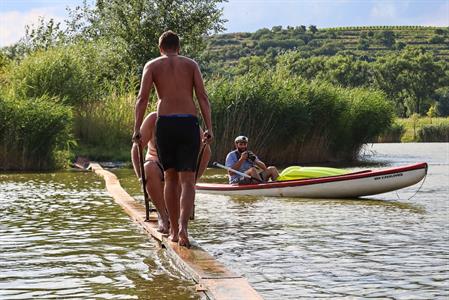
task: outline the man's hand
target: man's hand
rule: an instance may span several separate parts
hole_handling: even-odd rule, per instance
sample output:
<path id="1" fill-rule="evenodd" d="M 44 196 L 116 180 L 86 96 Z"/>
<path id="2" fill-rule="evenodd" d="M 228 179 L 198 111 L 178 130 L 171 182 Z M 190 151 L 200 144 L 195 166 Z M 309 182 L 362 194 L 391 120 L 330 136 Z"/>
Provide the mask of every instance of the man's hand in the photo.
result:
<path id="1" fill-rule="evenodd" d="M 240 159 L 242 161 L 244 161 L 248 159 L 248 154 L 249 156 L 248 151 L 246 151 L 242 153 Z"/>
<path id="2" fill-rule="evenodd" d="M 213 138 L 213 134 L 212 131 L 206 130 L 203 132 L 203 136 L 202 141 L 204 143 L 211 144 L 214 137 Z"/>
<path id="3" fill-rule="evenodd" d="M 141 140 L 141 134 L 139 130 L 138 130 L 134 132 L 132 138 L 132 142 L 135 143 L 140 144 Z"/>

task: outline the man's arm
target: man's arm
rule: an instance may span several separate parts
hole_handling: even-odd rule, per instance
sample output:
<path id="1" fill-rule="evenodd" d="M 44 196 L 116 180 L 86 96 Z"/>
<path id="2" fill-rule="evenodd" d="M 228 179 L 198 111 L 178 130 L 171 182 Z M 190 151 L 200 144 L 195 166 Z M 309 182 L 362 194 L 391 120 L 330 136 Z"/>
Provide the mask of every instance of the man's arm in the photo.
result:
<path id="1" fill-rule="evenodd" d="M 260 169 L 264 170 L 268 169 L 267 168 L 264 162 L 263 162 L 257 158 L 256 159 L 254 162 Z"/>
<path id="2" fill-rule="evenodd" d="M 194 88 L 196 97 L 197 97 L 202 116 L 206 125 L 206 130 L 204 133 L 204 138 L 210 142 L 213 138 L 211 115 L 210 103 L 204 85 L 203 79 L 198 64 L 195 63 L 194 74 Z"/>
<path id="3" fill-rule="evenodd" d="M 145 65 L 143 72 L 140 88 L 135 107 L 135 117 L 134 130 L 133 139 L 140 139 L 140 129 L 146 109 L 148 105 L 149 97 L 153 83 L 152 72 L 150 68 L 151 62 L 150 62 Z"/>
<path id="4" fill-rule="evenodd" d="M 248 157 L 248 153 L 246 151 L 242 153 L 239 159 L 237 159 L 235 153 L 233 152 L 229 153 L 226 159 L 225 165 L 235 170 L 239 170 L 242 165 L 244 162 Z M 229 176 L 235 173 L 231 171 L 228 171 Z"/>

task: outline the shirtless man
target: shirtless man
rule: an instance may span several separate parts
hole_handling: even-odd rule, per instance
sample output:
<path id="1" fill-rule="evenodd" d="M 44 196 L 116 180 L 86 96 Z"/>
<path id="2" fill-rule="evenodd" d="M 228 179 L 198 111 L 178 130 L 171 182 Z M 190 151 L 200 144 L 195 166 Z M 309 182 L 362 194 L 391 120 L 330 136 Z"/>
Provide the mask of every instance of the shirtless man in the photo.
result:
<path id="1" fill-rule="evenodd" d="M 157 112 L 151 112 L 144 120 L 140 128 L 140 132 L 141 136 L 140 141 L 143 145 L 147 145 L 147 152 L 145 158 L 144 168 L 147 180 L 146 184 L 146 188 L 151 200 L 156 208 L 158 215 L 158 231 L 165 234 L 169 233 L 169 227 L 168 216 L 164 199 L 164 173 L 163 168 L 159 161 L 156 148 L 155 137 L 155 129 L 157 117 Z M 209 145 L 206 145 L 204 149 L 199 167 L 198 174 L 196 179 L 200 178 L 206 169 L 211 153 Z M 141 178 L 138 154 L 138 144 L 133 143 L 131 154 L 132 161 L 135 173 L 138 178 Z M 201 139 L 201 135 L 197 138 Z"/>
<path id="2" fill-rule="evenodd" d="M 154 83 L 158 97 L 156 129 L 156 144 L 160 161 L 163 167 L 165 182 L 164 191 L 165 203 L 168 211 L 170 223 L 170 240 L 182 246 L 190 247 L 187 228 L 189 218 L 192 212 L 195 195 L 195 176 L 196 162 L 200 146 L 198 136 L 200 134 L 196 108 L 193 98 L 194 91 L 205 123 L 206 129 L 203 134 L 203 141 L 209 143 L 213 138 L 210 105 L 204 85 L 199 67 L 196 62 L 186 57 L 179 55 L 180 46 L 178 37 L 173 31 L 167 31 L 160 36 L 159 41 L 160 57 L 150 61 L 144 67 L 140 89 L 137 99 L 135 110 L 135 121 L 133 139 L 140 142 L 140 129 L 148 102 L 151 89 Z M 182 185 L 180 198 L 176 197 L 178 184 Z"/>

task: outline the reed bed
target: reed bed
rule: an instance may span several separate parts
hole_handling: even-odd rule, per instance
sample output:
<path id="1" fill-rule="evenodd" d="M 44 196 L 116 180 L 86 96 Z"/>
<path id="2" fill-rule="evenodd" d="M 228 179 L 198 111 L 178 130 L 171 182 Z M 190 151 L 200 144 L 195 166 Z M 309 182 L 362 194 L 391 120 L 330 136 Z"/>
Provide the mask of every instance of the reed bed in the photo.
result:
<path id="1" fill-rule="evenodd" d="M 212 160 L 223 161 L 227 153 L 232 150 L 234 137 L 241 134 L 249 136 L 251 149 L 267 162 L 283 165 L 295 163 L 335 161 L 355 159 L 361 146 L 390 126 L 393 117 L 391 104 L 387 100 L 382 92 L 363 89 L 345 89 L 321 82 L 307 82 L 298 77 L 287 77 L 275 72 L 267 72 L 263 74 L 249 73 L 232 79 L 218 79 L 207 84 L 212 104 L 212 111 L 216 141 L 212 148 Z"/>
<path id="2" fill-rule="evenodd" d="M 9 100 L 1 96 L 0 103 L 0 170 L 47 170 L 56 168 L 65 167 L 70 155 L 70 148 L 74 143 L 73 137 L 71 133 L 72 125 L 72 115 L 71 111 L 68 107 L 55 104 L 49 97 L 44 97 L 30 101 Z"/>

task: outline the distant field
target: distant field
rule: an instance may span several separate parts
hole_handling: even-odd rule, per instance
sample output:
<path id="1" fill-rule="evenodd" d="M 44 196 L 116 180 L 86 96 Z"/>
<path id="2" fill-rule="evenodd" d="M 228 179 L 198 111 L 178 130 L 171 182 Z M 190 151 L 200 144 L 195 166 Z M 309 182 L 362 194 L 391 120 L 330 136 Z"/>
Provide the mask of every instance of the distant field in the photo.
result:
<path id="1" fill-rule="evenodd" d="M 441 125 L 439 124 L 448 125 L 449 127 L 449 117 L 445 118 L 429 118 L 425 117 L 423 118 L 419 118 L 416 122 L 416 123 L 410 118 L 400 118 L 396 120 L 397 123 L 403 125 L 406 131 L 402 137 L 401 141 L 404 142 L 412 142 L 416 140 L 416 137 L 419 129 L 425 125 Z"/>

